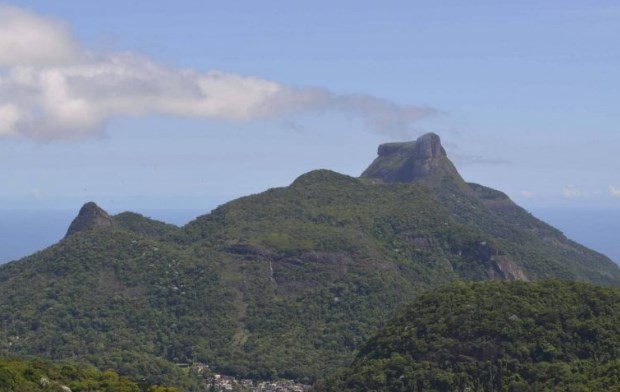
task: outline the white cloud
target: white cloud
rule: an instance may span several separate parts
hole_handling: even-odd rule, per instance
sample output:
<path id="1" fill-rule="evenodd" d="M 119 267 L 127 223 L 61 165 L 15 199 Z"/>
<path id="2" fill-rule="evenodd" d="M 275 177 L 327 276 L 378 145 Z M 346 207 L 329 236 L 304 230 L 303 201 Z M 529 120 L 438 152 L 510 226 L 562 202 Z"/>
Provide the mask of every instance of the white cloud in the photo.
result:
<path id="1" fill-rule="evenodd" d="M 8 66 L 29 64 L 30 65 L 55 64 L 70 61 L 78 54 L 77 45 L 69 34 L 63 24 L 49 18 L 41 17 L 28 11 L 7 5 L 0 4 L 0 65 Z"/>
<path id="2" fill-rule="evenodd" d="M 7 135 L 14 135 L 17 131 L 17 123 L 19 122 L 21 115 L 19 109 L 15 105 L 9 104 L 0 105 L 0 136 Z"/>
<path id="3" fill-rule="evenodd" d="M 611 185 L 609 185 L 609 194 L 614 197 L 620 197 L 620 188 L 615 187 Z"/>
<path id="4" fill-rule="evenodd" d="M 147 58 L 131 53 L 94 53 L 78 48 L 60 23 L 13 7 L 0 6 L 0 120 L 4 120 L 0 128 L 0 135 L 18 135 L 42 139 L 77 138 L 101 132 L 107 120 L 115 116 L 141 116 L 155 113 L 179 116 L 191 116 L 236 121 L 250 121 L 263 118 L 274 118 L 307 111 L 331 111 L 362 120 L 368 128 L 381 132 L 394 133 L 406 133 L 419 118 L 436 112 L 430 108 L 401 105 L 368 95 L 338 95 L 324 88 L 303 88 L 287 86 L 270 80 L 215 71 L 203 72 L 167 67 Z"/>
<path id="5" fill-rule="evenodd" d="M 534 195 L 534 193 L 530 191 L 525 190 L 521 190 L 523 191 L 520 191 L 520 195 L 525 198 L 532 198 Z"/>
<path id="6" fill-rule="evenodd" d="M 568 185 L 563 188 L 562 193 L 565 198 L 580 198 L 586 196 L 586 193 L 582 190 L 572 185 Z"/>

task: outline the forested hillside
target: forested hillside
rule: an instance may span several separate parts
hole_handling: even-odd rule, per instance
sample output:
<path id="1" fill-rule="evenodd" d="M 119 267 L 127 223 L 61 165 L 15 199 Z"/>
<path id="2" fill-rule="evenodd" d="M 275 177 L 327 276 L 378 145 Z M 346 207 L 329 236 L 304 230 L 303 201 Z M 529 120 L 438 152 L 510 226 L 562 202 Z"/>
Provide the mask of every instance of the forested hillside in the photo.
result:
<path id="1" fill-rule="evenodd" d="M 542 281 L 532 283 L 510 282 L 460 283 L 427 291 L 401 312 L 362 349 L 351 366 L 332 379 L 319 383 L 315 391 L 535 391 L 547 390 L 570 391 L 607 391 L 620 390 L 620 290 L 597 287 L 587 284 L 556 281 Z"/>
<path id="2" fill-rule="evenodd" d="M 115 392 L 177 392 L 177 388 L 138 384 L 118 375 L 116 372 L 108 370 L 103 372 L 97 370 L 92 365 L 78 364 L 68 362 L 57 364 L 38 359 L 27 361 L 16 359 L 0 359 L 0 391 L 7 392 L 69 392 L 92 392 L 96 391 Z"/>
<path id="3" fill-rule="evenodd" d="M 218 372 L 257 379 L 287 378 L 309 383 L 351 362 L 355 354 L 394 312 L 424 290 L 455 281 L 570 279 L 605 285 L 620 285 L 620 269 L 607 258 L 568 240 L 560 232 L 532 217 L 500 192 L 464 181 L 447 157 L 436 135 L 427 135 L 412 143 L 391 144 L 360 179 L 321 169 L 302 175 L 289 186 L 234 200 L 180 228 L 130 213 L 110 216 L 93 202 L 84 205 L 62 242 L 29 257 L 0 267 L 0 354 L 78 359 L 154 384 L 194 387 L 175 363 L 205 363 Z"/>

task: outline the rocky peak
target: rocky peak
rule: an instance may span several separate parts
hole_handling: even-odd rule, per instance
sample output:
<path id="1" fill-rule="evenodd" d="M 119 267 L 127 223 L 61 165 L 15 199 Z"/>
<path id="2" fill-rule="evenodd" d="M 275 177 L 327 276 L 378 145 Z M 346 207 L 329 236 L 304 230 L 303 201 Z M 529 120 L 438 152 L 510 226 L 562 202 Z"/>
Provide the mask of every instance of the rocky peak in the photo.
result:
<path id="1" fill-rule="evenodd" d="M 420 158 L 429 159 L 436 159 L 440 157 L 446 157 L 447 155 L 444 149 L 441 144 L 439 136 L 433 133 L 429 133 L 422 136 L 416 140 L 414 154 Z"/>
<path id="2" fill-rule="evenodd" d="M 428 183 L 437 183 L 446 176 L 451 176 L 460 183 L 463 181 L 456 169 L 447 157 L 446 150 L 442 147 L 440 137 L 433 133 L 428 133 L 420 137 L 416 141 L 381 144 L 378 149 L 378 156 L 362 175 L 362 177 L 380 179 L 386 182 L 413 182 L 424 181 Z"/>
<path id="3" fill-rule="evenodd" d="M 73 220 L 66 234 L 65 238 L 78 232 L 86 231 L 94 229 L 98 227 L 109 226 L 113 226 L 113 221 L 106 211 L 102 209 L 93 202 L 85 203 L 80 210 L 77 217 Z"/>

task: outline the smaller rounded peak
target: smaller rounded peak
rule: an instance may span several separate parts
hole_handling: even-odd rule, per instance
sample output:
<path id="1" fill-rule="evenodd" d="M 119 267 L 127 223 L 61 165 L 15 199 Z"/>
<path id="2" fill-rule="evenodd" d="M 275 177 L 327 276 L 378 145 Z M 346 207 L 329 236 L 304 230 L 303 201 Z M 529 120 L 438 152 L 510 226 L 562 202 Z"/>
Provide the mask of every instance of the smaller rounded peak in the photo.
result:
<path id="1" fill-rule="evenodd" d="M 113 220 L 106 211 L 101 208 L 94 202 L 91 201 L 84 204 L 81 208 L 76 218 L 72 222 L 66 234 L 65 238 L 78 232 L 86 231 L 94 229 L 98 227 L 109 226 L 113 226 Z"/>
<path id="2" fill-rule="evenodd" d="M 302 175 L 295 179 L 291 186 L 296 187 L 301 186 L 305 186 L 315 184 L 321 184 L 331 182 L 340 182 L 344 181 L 348 182 L 353 181 L 354 183 L 358 179 L 326 169 L 318 169 L 306 173 Z"/>
<path id="3" fill-rule="evenodd" d="M 87 202 L 81 207 L 80 212 L 84 211 L 93 210 L 100 210 L 104 211 L 95 203 L 96 202 L 91 201 Z"/>

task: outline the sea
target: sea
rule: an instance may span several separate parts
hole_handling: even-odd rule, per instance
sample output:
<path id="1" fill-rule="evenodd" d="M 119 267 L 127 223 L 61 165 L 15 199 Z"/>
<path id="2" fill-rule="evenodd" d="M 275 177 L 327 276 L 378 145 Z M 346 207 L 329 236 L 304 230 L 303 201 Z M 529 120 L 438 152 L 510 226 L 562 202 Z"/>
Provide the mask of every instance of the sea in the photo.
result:
<path id="1" fill-rule="evenodd" d="M 0 264 L 19 259 L 50 246 L 61 240 L 65 235 L 68 228 L 78 211 L 74 209 L 34 210 L 0 210 Z M 180 226 L 184 225 L 199 216 L 209 212 L 202 210 L 187 210 L 157 209 L 155 210 L 133 211 L 148 217 Z M 113 214 L 118 212 L 108 211 Z"/>
<path id="2" fill-rule="evenodd" d="M 533 215 L 560 230 L 569 238 L 577 242 L 601 253 L 605 255 L 620 265 L 620 208 L 584 208 L 576 209 L 554 208 L 541 208 L 529 210 Z"/>

